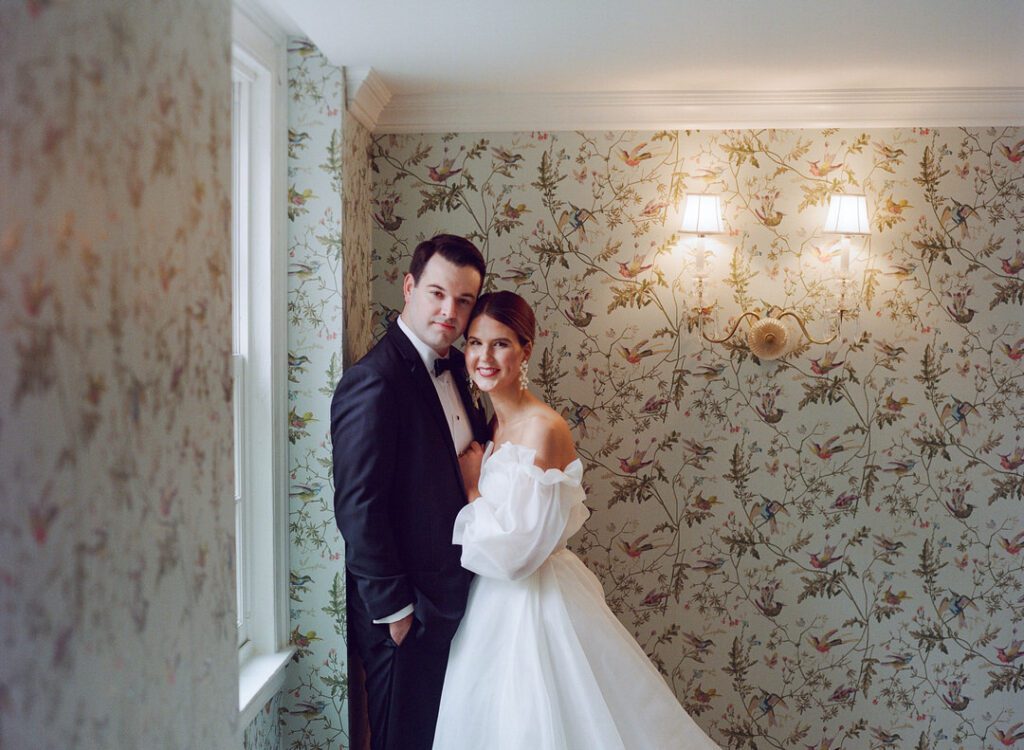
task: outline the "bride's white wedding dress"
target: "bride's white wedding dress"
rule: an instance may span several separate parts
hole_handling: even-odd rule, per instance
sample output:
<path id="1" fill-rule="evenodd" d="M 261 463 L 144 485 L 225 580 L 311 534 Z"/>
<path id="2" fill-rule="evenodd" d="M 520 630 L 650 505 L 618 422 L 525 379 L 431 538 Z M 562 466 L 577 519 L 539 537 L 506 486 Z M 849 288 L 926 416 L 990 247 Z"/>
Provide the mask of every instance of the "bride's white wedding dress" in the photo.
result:
<path id="1" fill-rule="evenodd" d="M 462 565 L 476 573 L 465 614 L 452 644 L 433 746 L 435 750 L 719 750 L 686 713 L 638 644 L 608 608 L 599 581 L 565 545 L 568 538 L 580 529 L 589 514 L 583 502 L 582 465 L 577 458 L 564 470 L 542 470 L 534 464 L 535 450 L 506 442 L 496 451 L 488 444 L 479 482 L 480 497 L 461 511 L 455 523 L 454 542 L 463 546 Z"/>

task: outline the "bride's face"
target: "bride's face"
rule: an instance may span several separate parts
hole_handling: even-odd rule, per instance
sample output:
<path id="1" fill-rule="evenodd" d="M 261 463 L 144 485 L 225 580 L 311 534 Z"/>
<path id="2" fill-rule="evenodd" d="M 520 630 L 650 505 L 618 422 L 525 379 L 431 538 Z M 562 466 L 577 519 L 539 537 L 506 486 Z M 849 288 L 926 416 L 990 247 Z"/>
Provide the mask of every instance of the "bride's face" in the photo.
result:
<path id="1" fill-rule="evenodd" d="M 488 392 L 510 387 L 519 388 L 520 367 L 524 359 L 528 359 L 531 347 L 529 343 L 522 345 L 513 329 L 484 314 L 474 319 L 467 332 L 467 344 L 465 350 L 466 365 L 470 376 L 481 391 Z"/>

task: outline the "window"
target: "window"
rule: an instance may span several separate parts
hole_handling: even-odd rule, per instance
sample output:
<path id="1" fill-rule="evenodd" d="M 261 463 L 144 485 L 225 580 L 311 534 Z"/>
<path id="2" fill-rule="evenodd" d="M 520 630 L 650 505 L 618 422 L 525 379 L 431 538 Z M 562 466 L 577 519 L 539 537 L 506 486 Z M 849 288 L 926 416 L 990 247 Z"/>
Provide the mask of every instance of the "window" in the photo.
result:
<path id="1" fill-rule="evenodd" d="M 286 193 L 284 189 L 285 147 L 284 37 L 266 32 L 267 24 L 255 21 L 249 12 L 237 6 L 233 10 L 232 85 L 232 307 L 236 560 L 236 618 L 240 668 L 239 700 L 242 726 L 247 725 L 266 701 L 281 688 L 289 652 L 286 648 L 288 625 L 287 588 L 287 428 L 285 239 Z"/>

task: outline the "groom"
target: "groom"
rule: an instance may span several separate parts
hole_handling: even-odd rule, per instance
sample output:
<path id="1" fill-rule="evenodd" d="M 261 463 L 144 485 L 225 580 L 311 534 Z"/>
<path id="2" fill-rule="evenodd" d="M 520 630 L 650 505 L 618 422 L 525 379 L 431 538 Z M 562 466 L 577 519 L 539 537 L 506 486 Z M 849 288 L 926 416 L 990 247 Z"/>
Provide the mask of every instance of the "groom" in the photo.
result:
<path id="1" fill-rule="evenodd" d="M 451 543 L 455 516 L 466 503 L 458 456 L 475 440 L 485 440 L 484 418 L 472 405 L 462 353 L 450 346 L 463 334 L 487 269 L 480 251 L 465 238 L 439 234 L 417 246 L 403 284 L 404 307 L 400 317 L 368 354 L 346 372 L 335 390 L 331 412 L 336 521 L 346 543 L 347 594 L 349 634 L 365 666 L 372 750 L 430 750 L 451 641 L 464 611 L 471 575 L 460 567 L 460 549 Z"/>

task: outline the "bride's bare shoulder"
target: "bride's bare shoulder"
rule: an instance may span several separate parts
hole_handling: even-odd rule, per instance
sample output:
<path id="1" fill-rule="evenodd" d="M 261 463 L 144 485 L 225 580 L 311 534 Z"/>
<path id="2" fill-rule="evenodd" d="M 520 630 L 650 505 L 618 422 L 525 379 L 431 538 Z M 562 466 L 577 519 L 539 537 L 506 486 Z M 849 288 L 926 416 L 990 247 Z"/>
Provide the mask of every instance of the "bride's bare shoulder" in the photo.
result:
<path id="1" fill-rule="evenodd" d="M 530 419 L 524 430 L 523 441 L 527 446 L 536 450 L 535 464 L 543 469 L 555 468 L 562 470 L 577 457 L 570 429 L 564 419 L 553 410 L 545 406 L 544 410 L 538 410 Z"/>

